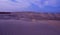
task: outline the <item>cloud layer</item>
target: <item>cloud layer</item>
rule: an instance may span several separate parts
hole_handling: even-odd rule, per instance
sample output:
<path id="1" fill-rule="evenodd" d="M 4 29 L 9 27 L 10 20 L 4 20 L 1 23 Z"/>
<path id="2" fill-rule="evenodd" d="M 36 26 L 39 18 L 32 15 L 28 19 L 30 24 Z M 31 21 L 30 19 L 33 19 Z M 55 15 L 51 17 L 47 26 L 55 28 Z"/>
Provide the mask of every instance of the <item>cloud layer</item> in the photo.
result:
<path id="1" fill-rule="evenodd" d="M 22 2 L 16 2 L 18 3 L 14 2 L 13 2 L 9 0 L 10 1 L 6 0 L 2 0 L 1 2 L 0 0 L 0 11 L 10 11 L 18 9 L 22 10 L 30 6 L 30 3 L 27 1 L 20 0 Z M 18 1 L 19 1 L 19 0 L 18 0 Z"/>
<path id="2" fill-rule="evenodd" d="M 34 6 L 32 4 L 36 5 L 38 7 L 40 7 L 38 8 L 35 7 L 35 10 L 40 8 L 40 11 L 41 9 L 45 9 L 44 10 L 48 7 L 49 10 L 49 6 L 53 8 L 58 6 L 59 4 L 57 0 L 0 0 L 0 11 L 9 11 L 7 12 L 12 11 L 10 12 L 19 11 L 27 11 L 28 9 L 32 7 L 32 8 L 34 11 L 34 7 L 31 6 Z M 31 11 L 31 10 L 32 9 L 28 10 Z M 58 4 L 58 5 L 57 6 L 57 4 Z M 46 8 L 46 6 L 47 6 L 47 7 Z"/>

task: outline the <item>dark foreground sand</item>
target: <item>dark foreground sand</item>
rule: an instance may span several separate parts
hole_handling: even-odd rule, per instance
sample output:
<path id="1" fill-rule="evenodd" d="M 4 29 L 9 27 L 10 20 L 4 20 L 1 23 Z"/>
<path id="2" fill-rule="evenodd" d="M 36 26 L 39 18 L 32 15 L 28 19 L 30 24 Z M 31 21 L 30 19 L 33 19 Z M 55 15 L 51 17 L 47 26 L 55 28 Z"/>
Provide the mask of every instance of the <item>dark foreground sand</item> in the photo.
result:
<path id="1" fill-rule="evenodd" d="M 60 35 L 60 21 L 52 20 L 45 20 L 33 21 L 29 21 L 17 20 L 0 20 L 0 35 Z"/>

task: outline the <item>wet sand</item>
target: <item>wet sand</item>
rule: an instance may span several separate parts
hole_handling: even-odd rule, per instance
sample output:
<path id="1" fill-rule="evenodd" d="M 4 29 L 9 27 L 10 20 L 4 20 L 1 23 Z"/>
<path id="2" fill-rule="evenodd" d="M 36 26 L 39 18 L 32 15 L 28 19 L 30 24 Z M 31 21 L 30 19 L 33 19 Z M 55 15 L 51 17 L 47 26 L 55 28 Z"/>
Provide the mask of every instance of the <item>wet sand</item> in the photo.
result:
<path id="1" fill-rule="evenodd" d="M 18 20 L 0 20 L 0 35 L 60 35 L 60 21 L 54 20 L 44 20 L 34 21 L 30 21 Z"/>

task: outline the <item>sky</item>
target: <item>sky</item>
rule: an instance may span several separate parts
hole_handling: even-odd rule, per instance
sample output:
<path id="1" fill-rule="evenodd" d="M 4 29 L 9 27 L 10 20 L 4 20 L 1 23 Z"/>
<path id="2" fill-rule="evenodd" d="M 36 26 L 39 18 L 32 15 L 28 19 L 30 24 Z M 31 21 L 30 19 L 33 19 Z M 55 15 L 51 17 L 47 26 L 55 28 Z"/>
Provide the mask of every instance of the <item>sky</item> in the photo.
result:
<path id="1" fill-rule="evenodd" d="M 29 11 L 42 12 L 59 12 L 60 10 L 60 0 L 0 0 L 0 11 L 3 12 L 3 11 L 6 12 L 16 12 L 25 11 Z"/>

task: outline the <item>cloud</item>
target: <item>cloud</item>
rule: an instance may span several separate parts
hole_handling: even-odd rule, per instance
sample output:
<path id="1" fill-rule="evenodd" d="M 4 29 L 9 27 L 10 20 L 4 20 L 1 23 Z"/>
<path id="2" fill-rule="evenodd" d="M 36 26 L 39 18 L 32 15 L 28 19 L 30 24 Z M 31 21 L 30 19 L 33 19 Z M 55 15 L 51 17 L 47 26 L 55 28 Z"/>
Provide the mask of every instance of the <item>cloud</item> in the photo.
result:
<path id="1" fill-rule="evenodd" d="M 33 4 L 40 8 L 40 9 L 44 8 L 47 9 L 44 7 L 48 6 L 55 7 L 57 6 L 57 0 L 0 0 L 0 11 L 21 11 L 26 10 L 24 11 L 28 10 L 32 5 Z M 60 2 L 59 1 L 59 3 L 60 3 Z M 34 7 L 33 8 L 34 10 Z M 29 10 L 29 11 L 30 11 L 31 10 Z"/>
<path id="2" fill-rule="evenodd" d="M 10 11 L 18 9 L 23 10 L 26 8 L 28 8 L 31 4 L 26 0 L 16 0 L 19 2 L 15 3 L 17 2 L 13 2 L 9 0 L 8 1 L 6 0 L 1 0 L 3 1 L 0 0 L 0 11 Z"/>
<path id="3" fill-rule="evenodd" d="M 48 5 L 53 6 L 51 7 L 56 7 L 58 2 L 56 1 L 58 0 L 48 0 Z"/>
<path id="4" fill-rule="evenodd" d="M 31 0 L 31 4 L 32 3 L 36 5 L 41 8 L 45 8 L 43 7 L 48 6 L 56 7 L 58 2 L 58 0 Z"/>
<path id="5" fill-rule="evenodd" d="M 16 3 L 12 2 L 11 4 L 22 8 L 26 8 L 30 6 L 30 3 L 26 0 L 15 0 L 18 2 Z"/>
<path id="6" fill-rule="evenodd" d="M 42 5 L 41 0 L 30 0 L 30 2 L 36 5 L 41 8 L 43 7 L 43 3 Z"/>

